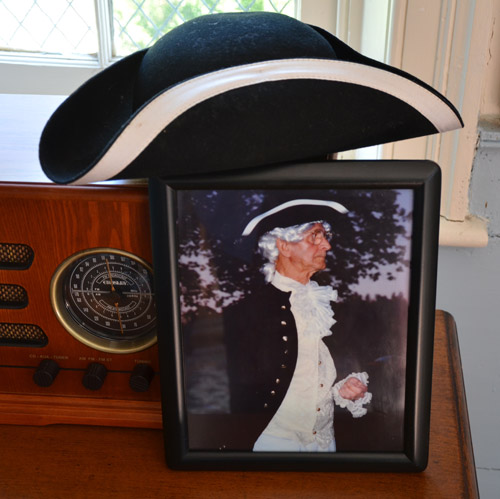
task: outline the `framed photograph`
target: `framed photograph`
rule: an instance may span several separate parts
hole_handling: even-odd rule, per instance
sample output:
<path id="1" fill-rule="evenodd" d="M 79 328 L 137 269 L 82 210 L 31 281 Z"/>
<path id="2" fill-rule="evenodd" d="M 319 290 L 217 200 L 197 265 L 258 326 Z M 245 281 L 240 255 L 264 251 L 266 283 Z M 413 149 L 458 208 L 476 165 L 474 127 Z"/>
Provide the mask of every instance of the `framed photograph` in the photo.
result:
<path id="1" fill-rule="evenodd" d="M 169 467 L 180 469 L 354 471 L 421 471 L 427 466 L 440 197 L 440 168 L 429 161 L 333 161 L 292 164 L 196 177 L 149 180 L 154 264 L 159 327 L 158 332 L 166 454 Z"/>

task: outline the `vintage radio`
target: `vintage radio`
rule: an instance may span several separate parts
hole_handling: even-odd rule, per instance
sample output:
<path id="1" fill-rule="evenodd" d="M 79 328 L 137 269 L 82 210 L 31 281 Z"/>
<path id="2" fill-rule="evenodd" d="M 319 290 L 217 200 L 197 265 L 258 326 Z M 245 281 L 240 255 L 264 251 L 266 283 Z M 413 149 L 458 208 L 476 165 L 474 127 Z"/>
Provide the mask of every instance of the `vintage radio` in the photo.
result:
<path id="1" fill-rule="evenodd" d="M 160 394 L 156 340 L 156 323 L 147 189 L 146 185 L 121 183 L 78 187 L 35 183 L 2 182 L 0 186 L 0 423 L 27 424 L 69 423 L 149 427 L 161 427 Z"/>

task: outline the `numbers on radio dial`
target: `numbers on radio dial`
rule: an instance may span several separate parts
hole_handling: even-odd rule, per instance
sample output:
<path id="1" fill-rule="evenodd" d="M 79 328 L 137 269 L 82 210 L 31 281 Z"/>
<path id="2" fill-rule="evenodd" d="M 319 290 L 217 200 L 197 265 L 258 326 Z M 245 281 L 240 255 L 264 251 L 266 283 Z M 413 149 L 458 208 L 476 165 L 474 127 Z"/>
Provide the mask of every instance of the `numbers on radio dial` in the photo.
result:
<path id="1" fill-rule="evenodd" d="M 54 275 L 51 286 L 51 298 L 54 310 L 60 321 L 70 334 L 87 345 L 102 351 L 118 353 L 128 353 L 146 348 L 156 341 L 156 313 L 154 295 L 152 269 L 145 261 L 130 253 L 119 250 L 100 248 L 77 253 L 63 262 Z"/>

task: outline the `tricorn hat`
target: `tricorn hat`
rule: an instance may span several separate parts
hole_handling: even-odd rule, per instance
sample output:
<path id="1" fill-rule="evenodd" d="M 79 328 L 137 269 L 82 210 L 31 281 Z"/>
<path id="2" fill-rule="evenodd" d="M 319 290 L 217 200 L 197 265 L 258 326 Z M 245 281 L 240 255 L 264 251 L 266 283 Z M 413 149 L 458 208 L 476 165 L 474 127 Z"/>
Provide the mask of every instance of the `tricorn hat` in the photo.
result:
<path id="1" fill-rule="evenodd" d="M 458 112 L 446 98 L 413 76 L 361 55 L 324 30 L 280 14 L 257 12 L 208 15 L 191 20 L 167 33 L 150 48 L 136 52 L 99 73 L 70 95 L 53 114 L 42 133 L 39 152 L 42 167 L 49 178 L 59 183 L 81 184 L 109 179 L 185 175 L 243 168 L 322 157 L 330 153 L 453 130 L 463 125 Z"/>
<path id="2" fill-rule="evenodd" d="M 340 203 L 331 200 L 317 199 L 301 199 L 287 201 L 261 213 L 250 220 L 243 230 L 242 236 L 247 236 L 255 232 L 260 235 L 278 227 L 282 228 L 309 223 L 322 221 L 331 222 L 332 218 L 339 214 L 346 214 L 349 210 Z"/>

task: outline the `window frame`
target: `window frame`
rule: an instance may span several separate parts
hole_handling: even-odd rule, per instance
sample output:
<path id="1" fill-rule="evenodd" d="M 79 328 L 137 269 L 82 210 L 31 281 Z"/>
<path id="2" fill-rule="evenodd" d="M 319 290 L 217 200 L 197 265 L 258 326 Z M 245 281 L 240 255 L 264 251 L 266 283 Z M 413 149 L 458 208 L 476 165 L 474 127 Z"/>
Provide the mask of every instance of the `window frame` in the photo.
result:
<path id="1" fill-rule="evenodd" d="M 469 189 L 478 135 L 478 120 L 480 116 L 482 91 L 487 67 L 493 15 L 491 2 L 451 0 L 395 0 L 397 7 L 394 12 L 392 43 L 388 62 L 418 76 L 446 96 L 457 108 L 461 114 L 465 125 L 462 130 L 391 144 L 384 146 L 384 156 L 396 159 L 427 158 L 440 165 L 442 172 L 441 214 L 440 245 L 481 247 L 488 245 L 487 221 L 469 212 Z M 421 56 L 427 53 L 436 54 L 436 58 Z M 435 20 L 430 27 L 430 19 Z"/>
<path id="2" fill-rule="evenodd" d="M 440 165 L 442 174 L 440 245 L 482 247 L 488 244 L 487 220 L 469 213 L 469 189 L 478 136 L 478 120 L 480 116 L 482 92 L 485 78 L 494 19 L 491 2 L 454 0 L 389 0 L 386 11 L 386 30 L 385 51 L 379 54 L 378 59 L 415 75 L 445 95 L 457 108 L 461 114 L 465 125 L 463 129 L 442 134 L 402 141 L 351 152 L 351 157 L 362 159 L 429 159 Z M 362 47 L 363 23 L 368 17 L 369 1 L 352 3 L 347 0 L 338 0 L 338 14 L 337 32 L 342 38 L 342 33 L 348 35 L 347 43 L 364 54 L 369 47 Z M 436 58 L 422 56 L 422 54 L 436 54 Z"/>

